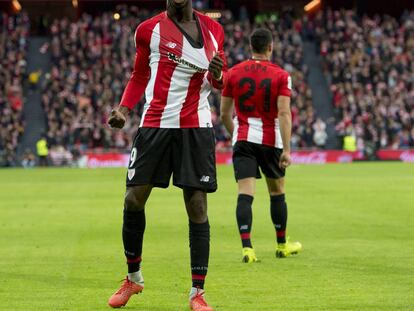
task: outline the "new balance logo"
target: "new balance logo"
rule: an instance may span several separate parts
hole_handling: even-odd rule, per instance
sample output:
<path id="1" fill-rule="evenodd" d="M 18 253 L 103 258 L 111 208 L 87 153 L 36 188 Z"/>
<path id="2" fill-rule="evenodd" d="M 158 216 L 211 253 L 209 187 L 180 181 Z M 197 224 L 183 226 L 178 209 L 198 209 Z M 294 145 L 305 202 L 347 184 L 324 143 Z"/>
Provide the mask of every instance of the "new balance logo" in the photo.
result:
<path id="1" fill-rule="evenodd" d="M 176 48 L 177 44 L 173 42 L 169 42 L 165 45 L 168 47 L 173 49 Z"/>
<path id="2" fill-rule="evenodd" d="M 202 182 L 208 183 L 210 180 L 210 176 L 202 176 L 200 180 Z"/>

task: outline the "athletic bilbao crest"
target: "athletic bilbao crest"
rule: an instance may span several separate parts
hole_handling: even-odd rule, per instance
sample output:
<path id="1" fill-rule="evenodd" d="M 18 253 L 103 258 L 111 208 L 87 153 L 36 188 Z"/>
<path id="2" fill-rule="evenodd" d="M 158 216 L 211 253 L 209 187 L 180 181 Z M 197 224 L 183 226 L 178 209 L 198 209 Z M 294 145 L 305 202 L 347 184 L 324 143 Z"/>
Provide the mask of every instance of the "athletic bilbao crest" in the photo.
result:
<path id="1" fill-rule="evenodd" d="M 128 179 L 130 180 L 134 177 L 135 173 L 135 169 L 128 169 Z"/>

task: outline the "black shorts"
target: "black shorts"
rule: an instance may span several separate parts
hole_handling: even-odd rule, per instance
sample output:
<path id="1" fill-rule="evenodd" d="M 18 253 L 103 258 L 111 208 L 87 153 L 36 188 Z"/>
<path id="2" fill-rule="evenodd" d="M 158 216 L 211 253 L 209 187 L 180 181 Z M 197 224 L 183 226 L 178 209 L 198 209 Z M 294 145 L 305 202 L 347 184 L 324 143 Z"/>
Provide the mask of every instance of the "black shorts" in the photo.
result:
<path id="1" fill-rule="evenodd" d="M 213 129 L 209 128 L 195 128 L 175 129 L 153 128 L 140 128 L 134 140 L 133 147 L 131 153 L 126 181 L 127 187 L 139 185 L 146 185 L 150 184 L 156 187 L 167 188 L 172 174 L 174 185 L 181 188 L 189 188 L 201 190 L 207 192 L 215 192 L 217 188 L 215 154 L 215 138 Z"/>
<path id="2" fill-rule="evenodd" d="M 279 179 L 285 176 L 285 169 L 280 168 L 279 163 L 280 157 L 283 151 L 284 150 L 272 147 L 245 141 L 238 141 L 233 148 L 233 163 L 236 181 L 237 180 L 254 177 L 261 178 L 260 169 L 267 178 Z"/>

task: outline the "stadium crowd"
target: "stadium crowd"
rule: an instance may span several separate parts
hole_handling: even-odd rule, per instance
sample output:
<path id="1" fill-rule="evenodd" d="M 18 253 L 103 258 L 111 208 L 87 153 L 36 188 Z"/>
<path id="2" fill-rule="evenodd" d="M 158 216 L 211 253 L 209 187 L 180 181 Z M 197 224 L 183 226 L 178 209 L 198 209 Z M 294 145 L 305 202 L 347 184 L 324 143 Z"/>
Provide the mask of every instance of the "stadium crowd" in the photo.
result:
<path id="1" fill-rule="evenodd" d="M 15 15 L 9 15 L 0 12 L 0 166 L 12 166 L 16 165 L 16 156 L 17 148 L 24 130 L 24 123 L 22 114 L 22 110 L 24 101 L 23 96 L 23 82 L 26 76 L 26 56 L 27 38 L 29 34 L 30 25 L 28 16 L 24 13 Z"/>
<path id="2" fill-rule="evenodd" d="M 337 115 L 337 130 L 340 135 L 356 135 L 358 149 L 363 150 L 367 147 L 401 149 L 414 147 L 414 12 L 405 12 L 399 20 L 390 16 L 358 17 L 354 11 L 337 11 L 327 10 L 317 16 L 314 22 L 314 28 L 316 36 L 320 43 L 320 52 L 325 61 L 326 73 L 330 82 L 333 95 L 333 102 Z"/>
<path id="3" fill-rule="evenodd" d="M 150 13 L 146 11 L 138 11 L 131 7 L 131 11 L 121 10 L 122 19 L 114 23 L 113 14 L 107 13 L 94 18 L 85 14 L 77 22 L 71 22 L 67 19 L 55 20 L 52 24 L 50 30 L 52 37 L 50 47 L 53 65 L 51 71 L 46 77 L 46 81 L 43 87 L 42 103 L 47 114 L 48 129 L 47 136 L 50 147 L 61 146 L 79 151 L 83 151 L 93 148 L 112 148 L 127 149 L 139 123 L 137 113 L 132 113 L 132 120 L 127 125 L 124 131 L 113 131 L 105 125 L 113 105 L 119 102 L 131 71 L 135 52 L 133 37 L 137 22 L 144 20 Z"/>
<path id="4" fill-rule="evenodd" d="M 136 25 L 149 17 L 150 12 L 132 7 L 119 7 L 120 19 L 115 21 L 113 13 L 105 13 L 95 18 L 85 14 L 75 23 L 66 19 L 53 21 L 50 30 L 52 38 L 50 47 L 52 55 L 53 67 L 46 80 L 43 90 L 42 103 L 47 114 L 48 126 L 47 140 L 51 146 L 63 146 L 70 150 L 84 151 L 93 148 L 114 148 L 120 150 L 128 149 L 139 124 L 139 111 L 134 111 L 132 120 L 123 131 L 113 131 L 106 126 L 106 121 L 113 105 L 119 102 L 132 69 L 135 50 L 132 39 Z M 276 43 L 275 61 L 291 72 L 294 83 L 294 132 L 293 143 L 294 147 L 310 147 L 315 145 L 313 141 L 313 126 L 314 120 L 311 99 L 311 93 L 305 81 L 306 68 L 302 65 L 302 48 L 300 32 L 300 23 L 296 22 L 288 15 L 284 15 L 278 20 L 264 22 L 279 39 Z M 249 57 L 248 35 L 256 25 L 251 24 L 248 19 L 234 22 L 231 12 L 226 12 L 220 22 L 224 25 L 226 36 L 226 51 L 230 67 Z M 230 139 L 224 128 L 219 122 L 219 109 L 220 97 L 218 92 L 213 92 L 210 101 L 219 149 L 229 149 Z M 136 110 L 143 109 L 140 104 Z"/>

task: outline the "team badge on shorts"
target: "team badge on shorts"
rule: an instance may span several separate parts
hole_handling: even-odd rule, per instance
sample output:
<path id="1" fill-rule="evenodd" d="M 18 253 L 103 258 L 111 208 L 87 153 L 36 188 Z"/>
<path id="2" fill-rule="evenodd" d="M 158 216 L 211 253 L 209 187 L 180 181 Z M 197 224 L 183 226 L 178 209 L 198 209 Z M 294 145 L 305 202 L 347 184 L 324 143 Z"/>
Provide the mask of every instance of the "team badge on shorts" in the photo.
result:
<path id="1" fill-rule="evenodd" d="M 135 173 L 135 169 L 128 169 L 128 179 L 130 180 L 134 177 Z"/>

